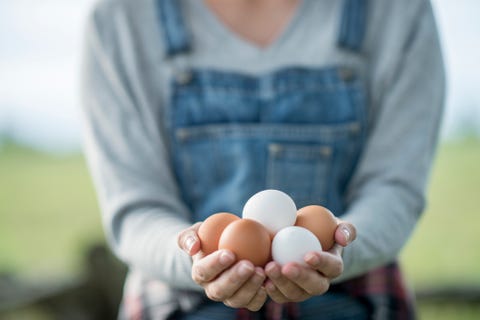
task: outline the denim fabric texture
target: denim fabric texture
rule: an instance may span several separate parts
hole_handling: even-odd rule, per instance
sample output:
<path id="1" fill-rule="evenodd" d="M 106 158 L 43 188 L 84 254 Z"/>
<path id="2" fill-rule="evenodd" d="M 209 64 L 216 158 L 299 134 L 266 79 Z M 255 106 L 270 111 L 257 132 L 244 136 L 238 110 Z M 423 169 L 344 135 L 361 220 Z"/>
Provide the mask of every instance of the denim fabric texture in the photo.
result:
<path id="1" fill-rule="evenodd" d="M 342 195 L 346 183 L 358 157 L 365 125 L 365 108 L 362 87 L 359 79 L 342 79 L 341 66 L 332 68 L 315 70 L 300 68 L 291 68 L 255 77 L 209 70 L 190 70 L 189 82 L 172 81 L 173 93 L 170 110 L 175 168 L 186 201 L 196 215 L 195 220 L 203 220 L 213 213 L 225 211 L 240 214 L 243 206 L 250 196 L 263 189 L 279 189 L 290 195 L 299 208 L 312 203 L 327 206 L 334 212 L 343 212 Z"/>
<path id="2" fill-rule="evenodd" d="M 171 100 L 167 107 L 168 117 L 164 125 L 169 128 L 174 167 L 184 200 L 189 206 L 195 221 L 202 221 L 217 212 L 229 212 L 241 216 L 243 206 L 250 196 L 264 189 L 279 189 L 292 197 L 298 208 L 314 204 L 326 206 L 333 212 L 344 212 L 344 198 L 345 188 L 359 157 L 366 125 L 365 86 L 355 72 L 347 67 L 339 65 L 316 69 L 293 66 L 254 77 L 238 73 L 204 69 L 181 69 L 171 81 Z M 359 302 L 345 294 L 330 293 L 323 296 L 315 297 L 299 304 L 301 319 L 317 319 L 320 313 L 324 319 L 367 319 L 367 308 Z M 365 20 L 359 16 L 364 12 L 365 1 L 347 1 L 344 7 L 342 25 L 339 43 L 352 50 L 360 48 Z M 219 303 L 208 301 L 185 315 L 181 319 L 235 319 L 235 311 Z M 185 26 L 177 19 L 163 19 L 163 28 L 166 32 L 164 41 L 169 44 L 167 52 L 171 60 L 179 42 L 183 42 Z M 169 1 L 160 1 L 160 6 L 175 6 Z"/>
<path id="3" fill-rule="evenodd" d="M 132 319 L 177 319 L 181 316 L 204 317 L 225 312 L 228 318 L 232 310 L 219 303 L 208 302 L 203 290 L 191 277 L 192 259 L 178 247 L 177 235 L 192 224 L 218 211 L 231 211 L 239 215 L 246 200 L 257 191 L 274 187 L 293 196 L 298 208 L 307 204 L 322 204 L 357 227 L 357 239 L 343 250 L 344 271 L 332 284 L 327 294 L 297 305 L 288 303 L 277 308 L 269 300 L 260 313 L 250 314 L 243 309 L 235 310 L 235 319 L 280 318 L 305 319 L 321 312 L 322 317 L 361 319 L 367 312 L 370 319 L 413 319 L 411 299 L 395 260 L 411 235 L 425 206 L 425 190 L 437 142 L 443 107 L 445 78 L 440 44 L 430 0 L 394 1 L 372 0 L 302 0 L 285 31 L 267 48 L 254 45 L 231 30 L 200 0 L 99 0 L 88 21 L 82 79 L 82 105 L 86 155 L 99 200 L 106 237 L 114 253 L 129 266 L 120 318 Z"/>

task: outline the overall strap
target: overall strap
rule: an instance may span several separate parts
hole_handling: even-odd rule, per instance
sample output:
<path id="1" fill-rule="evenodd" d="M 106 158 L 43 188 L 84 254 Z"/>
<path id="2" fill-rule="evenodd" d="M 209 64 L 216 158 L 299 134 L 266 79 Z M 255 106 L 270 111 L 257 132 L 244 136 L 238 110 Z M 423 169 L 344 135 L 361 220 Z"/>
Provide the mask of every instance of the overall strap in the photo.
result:
<path id="1" fill-rule="evenodd" d="M 182 14 L 181 5 L 179 0 L 157 0 L 157 9 L 161 24 L 165 47 L 165 52 L 168 57 L 170 57 L 177 54 L 186 53 L 191 49 L 191 42 L 190 35 L 187 30 Z"/>
<path id="2" fill-rule="evenodd" d="M 361 48 L 366 29 L 367 19 L 368 0 L 344 0 L 339 34 L 338 39 L 338 45 L 343 48 L 354 51 L 359 51 Z"/>

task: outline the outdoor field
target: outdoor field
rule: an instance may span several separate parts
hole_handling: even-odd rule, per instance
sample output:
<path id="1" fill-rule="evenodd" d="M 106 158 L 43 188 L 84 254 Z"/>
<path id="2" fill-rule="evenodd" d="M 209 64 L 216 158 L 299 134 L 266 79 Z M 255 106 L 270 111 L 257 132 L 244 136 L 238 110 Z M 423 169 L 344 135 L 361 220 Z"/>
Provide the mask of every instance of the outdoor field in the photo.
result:
<path id="1" fill-rule="evenodd" d="M 90 178 L 83 159 L 79 154 L 64 156 L 43 154 L 7 143 L 0 150 L 0 272 L 11 272 L 28 281 L 72 278 L 80 273 L 82 257 L 86 248 L 95 243 L 104 241 L 99 212 Z M 480 242 L 480 211 L 477 207 L 480 196 L 480 141 L 473 138 L 460 141 L 443 143 L 438 152 L 429 189 L 428 207 L 412 237 L 402 253 L 401 261 L 411 286 L 417 289 L 429 287 L 456 286 L 480 286 L 480 251 L 477 246 Z M 480 306 L 420 304 L 420 319 L 480 319 Z M 30 317 L 36 319 L 35 312 Z M 14 315 L 8 319 L 16 319 Z"/>

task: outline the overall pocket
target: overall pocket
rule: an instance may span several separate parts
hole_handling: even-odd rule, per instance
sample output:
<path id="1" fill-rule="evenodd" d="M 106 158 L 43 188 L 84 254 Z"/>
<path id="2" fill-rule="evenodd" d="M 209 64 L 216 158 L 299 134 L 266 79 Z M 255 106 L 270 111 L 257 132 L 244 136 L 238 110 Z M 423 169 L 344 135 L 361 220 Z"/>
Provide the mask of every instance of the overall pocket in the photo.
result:
<path id="1" fill-rule="evenodd" d="M 282 190 L 291 196 L 299 207 L 311 204 L 319 204 L 332 207 L 336 204 L 338 196 L 332 197 L 333 191 L 338 190 L 338 175 L 352 160 L 352 151 L 358 142 L 358 122 L 344 124 L 328 125 L 245 124 L 227 125 L 205 125 L 181 128 L 176 131 L 177 142 L 177 172 L 184 192 L 192 209 L 200 218 L 204 218 L 217 211 L 229 211 L 240 215 L 244 204 L 251 195 L 264 189 L 271 188 Z"/>
<path id="2" fill-rule="evenodd" d="M 279 189 L 291 195 L 298 207 L 310 204 L 322 204 L 337 212 L 342 212 L 343 194 L 359 154 L 365 118 L 363 87 L 359 78 L 339 67 L 312 69 L 291 67 L 256 77 L 210 70 L 193 70 L 191 81 L 181 85 L 174 85 L 170 113 L 171 126 L 173 139 L 172 150 L 174 165 L 183 197 L 198 221 L 218 211 L 228 211 L 239 214 L 248 198 L 256 192 L 269 188 Z"/>

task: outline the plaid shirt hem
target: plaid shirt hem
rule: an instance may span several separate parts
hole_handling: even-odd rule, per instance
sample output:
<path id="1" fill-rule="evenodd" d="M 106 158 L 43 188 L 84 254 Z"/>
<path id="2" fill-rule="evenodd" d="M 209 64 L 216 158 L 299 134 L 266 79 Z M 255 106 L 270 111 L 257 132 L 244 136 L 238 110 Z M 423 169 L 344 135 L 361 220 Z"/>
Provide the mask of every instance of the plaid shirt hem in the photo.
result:
<path id="1" fill-rule="evenodd" d="M 387 319 L 392 320 L 404 320 L 415 319 L 414 302 L 413 296 L 406 286 L 399 267 L 397 263 L 393 263 L 374 270 L 362 276 L 331 286 L 330 292 L 344 293 L 363 303 L 368 310 L 370 319 L 381 320 Z M 120 319 L 142 320 L 159 319 L 176 319 L 179 311 L 187 312 L 194 309 L 205 300 L 205 296 L 197 292 L 177 291 L 172 290 L 165 285 L 156 281 L 142 279 L 138 274 L 131 274 L 126 284 L 124 297 L 120 313 Z M 278 320 L 285 318 L 294 320 L 301 319 L 300 309 L 296 303 L 278 304 L 270 300 L 262 310 L 261 319 Z M 238 309 L 236 313 L 236 320 L 250 320 L 258 318 L 258 313 L 254 313 L 244 309 Z"/>

